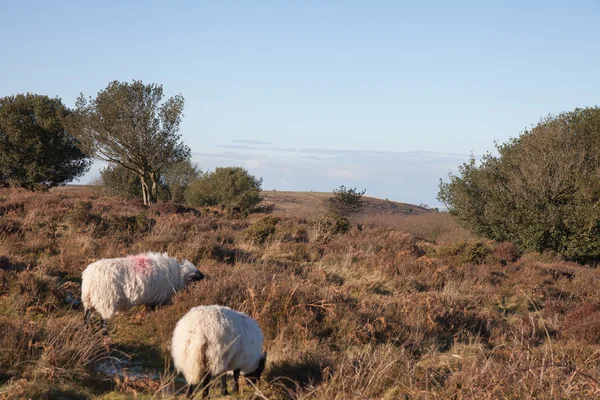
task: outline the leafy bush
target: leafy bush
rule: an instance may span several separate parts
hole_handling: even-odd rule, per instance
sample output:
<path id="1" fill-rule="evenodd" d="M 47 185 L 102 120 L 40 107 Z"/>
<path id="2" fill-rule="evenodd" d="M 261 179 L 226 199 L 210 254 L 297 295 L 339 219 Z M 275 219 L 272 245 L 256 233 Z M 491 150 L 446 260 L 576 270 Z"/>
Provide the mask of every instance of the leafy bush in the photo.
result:
<path id="1" fill-rule="evenodd" d="M 333 196 L 327 200 L 328 204 L 327 205 L 328 211 L 332 214 L 345 217 L 358 213 L 363 210 L 365 204 L 362 197 L 367 190 L 359 191 L 354 188 L 346 189 L 346 187 L 342 185 L 339 190 L 333 189 Z"/>
<path id="2" fill-rule="evenodd" d="M 219 167 L 213 172 L 209 172 L 204 174 L 198 179 L 190 184 L 184 194 L 187 202 L 193 206 L 215 206 L 219 205 L 232 212 L 237 212 L 248 213 L 254 211 L 262 200 L 261 192 L 262 178 L 258 179 L 240 167 Z"/>
<path id="3" fill-rule="evenodd" d="M 326 242 L 330 240 L 333 235 L 347 233 L 350 229 L 351 226 L 349 221 L 346 217 L 340 216 L 336 214 L 328 214 L 316 221 L 314 228 L 315 235 L 314 240 L 322 242 Z"/>
<path id="4" fill-rule="evenodd" d="M 174 202 L 181 203 L 185 202 L 184 193 L 190 183 L 201 176 L 201 172 L 197 165 L 192 163 L 190 160 L 186 160 L 172 165 L 167 168 L 163 175 L 163 181 L 167 188 L 170 195 L 170 199 Z"/>
<path id="5" fill-rule="evenodd" d="M 276 230 L 276 226 L 279 221 L 279 217 L 265 217 L 255 222 L 244 230 L 243 237 L 254 242 L 254 243 L 261 244 L 265 242 L 269 238 L 275 234 Z"/>
<path id="6" fill-rule="evenodd" d="M 490 260 L 492 253 L 492 249 L 484 243 L 480 242 L 458 242 L 458 243 L 442 246 L 436 250 L 437 255 L 442 256 L 448 256 L 457 257 L 461 263 L 482 264 Z"/>
<path id="7" fill-rule="evenodd" d="M 448 183 L 440 182 L 439 200 L 446 204 L 453 215 L 457 216 L 463 225 L 481 235 L 500 241 L 510 241 L 522 249 L 535 251 L 552 250 L 570 259 L 582 262 L 600 259 L 600 165 L 600 107 L 575 110 L 542 120 L 538 125 L 506 143 L 497 146 L 498 156 L 486 154 L 478 165 L 474 158 L 460 166 L 458 176 L 450 174 Z"/>
<path id="8" fill-rule="evenodd" d="M 139 175 L 118 164 L 110 164 L 102 170 L 101 169 L 99 181 L 100 185 L 111 194 L 117 196 L 133 199 L 142 197 L 142 188 Z M 158 191 L 158 199 L 165 201 L 170 199 L 169 189 L 165 183 L 161 182 L 160 181 Z"/>

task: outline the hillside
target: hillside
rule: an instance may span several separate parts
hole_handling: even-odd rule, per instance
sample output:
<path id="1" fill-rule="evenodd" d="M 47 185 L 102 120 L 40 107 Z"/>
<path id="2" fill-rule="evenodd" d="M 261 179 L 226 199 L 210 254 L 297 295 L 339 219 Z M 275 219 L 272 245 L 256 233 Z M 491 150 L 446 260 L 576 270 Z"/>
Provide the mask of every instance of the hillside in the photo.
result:
<path id="1" fill-rule="evenodd" d="M 326 211 L 326 202 L 328 198 L 332 196 L 332 192 L 300 192 L 278 191 L 266 191 L 262 193 L 266 202 L 271 202 L 275 204 L 274 213 L 277 215 L 284 215 L 308 218 L 323 215 Z M 431 211 L 417 206 L 404 203 L 363 196 L 365 203 L 365 208 L 361 215 L 363 217 L 370 217 L 384 215 L 418 215 L 431 212 Z"/>
<path id="2" fill-rule="evenodd" d="M 366 216 L 362 227 L 342 233 L 318 218 L 296 217 L 296 212 L 282 213 L 277 220 L 270 215 L 228 216 L 216 209 L 195 209 L 164 203 L 145 208 L 139 202 L 104 196 L 89 188 L 71 187 L 38 194 L 22 190 L 0 190 L 0 399 L 181 399 L 186 389 L 182 378 L 173 371 L 169 350 L 174 325 L 191 307 L 219 303 L 244 312 L 256 319 L 263 331 L 268 358 L 263 378 L 256 388 L 242 382 L 241 399 L 394 399 L 599 398 L 600 270 L 560 260 L 551 254 L 521 253 L 511 244 L 478 239 L 459 227 L 448 213 Z M 193 262 L 207 278 L 176 293 L 170 303 L 152 309 L 139 306 L 110 320 L 108 338 L 102 336 L 98 321 L 86 327 L 81 303 L 81 272 L 92 261 L 153 250 Z M 280 204 L 301 204 L 301 210 L 324 194 L 284 194 Z M 222 398 L 218 387 L 211 388 L 211 398 Z"/>

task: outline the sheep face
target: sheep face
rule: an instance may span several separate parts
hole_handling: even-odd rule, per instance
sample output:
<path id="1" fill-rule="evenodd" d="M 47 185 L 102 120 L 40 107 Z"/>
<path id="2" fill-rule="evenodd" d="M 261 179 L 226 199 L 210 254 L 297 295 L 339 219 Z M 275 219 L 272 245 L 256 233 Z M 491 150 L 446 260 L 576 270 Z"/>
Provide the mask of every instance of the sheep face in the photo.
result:
<path id="1" fill-rule="evenodd" d="M 185 259 L 181 265 L 181 273 L 184 280 L 186 284 L 192 283 L 191 282 L 203 280 L 205 277 L 194 265 Z"/>
<path id="2" fill-rule="evenodd" d="M 252 384 L 256 385 L 261 376 L 261 375 L 265 368 L 266 362 L 267 354 L 265 351 L 259 361 L 257 368 L 253 371 L 249 373 L 244 374 L 244 377 L 248 379 Z"/>

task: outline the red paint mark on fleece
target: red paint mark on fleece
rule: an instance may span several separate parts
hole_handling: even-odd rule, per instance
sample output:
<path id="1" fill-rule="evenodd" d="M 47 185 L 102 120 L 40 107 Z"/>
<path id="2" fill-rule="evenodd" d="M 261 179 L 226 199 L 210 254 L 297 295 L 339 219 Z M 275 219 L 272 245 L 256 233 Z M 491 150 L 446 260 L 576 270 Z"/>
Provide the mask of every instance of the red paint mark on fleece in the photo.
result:
<path id="1" fill-rule="evenodd" d="M 130 258 L 133 262 L 133 266 L 134 270 L 138 273 L 143 274 L 148 273 L 151 268 L 151 262 L 149 258 L 145 256 L 134 256 Z"/>

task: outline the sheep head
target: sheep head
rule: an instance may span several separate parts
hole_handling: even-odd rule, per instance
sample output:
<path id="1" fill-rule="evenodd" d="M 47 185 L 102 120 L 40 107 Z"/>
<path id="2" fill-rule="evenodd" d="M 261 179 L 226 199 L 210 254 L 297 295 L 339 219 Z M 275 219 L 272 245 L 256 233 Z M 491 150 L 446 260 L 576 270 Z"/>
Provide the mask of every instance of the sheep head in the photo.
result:
<path id="1" fill-rule="evenodd" d="M 181 265 L 181 271 L 182 277 L 185 283 L 188 284 L 195 281 L 199 281 L 204 279 L 205 277 L 192 263 L 185 259 Z"/>

